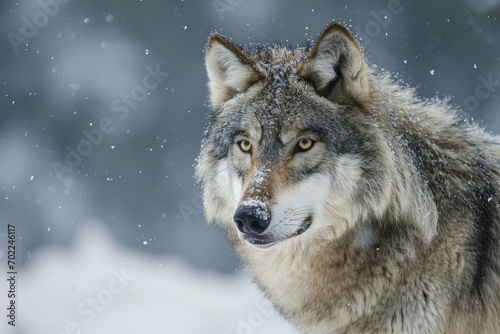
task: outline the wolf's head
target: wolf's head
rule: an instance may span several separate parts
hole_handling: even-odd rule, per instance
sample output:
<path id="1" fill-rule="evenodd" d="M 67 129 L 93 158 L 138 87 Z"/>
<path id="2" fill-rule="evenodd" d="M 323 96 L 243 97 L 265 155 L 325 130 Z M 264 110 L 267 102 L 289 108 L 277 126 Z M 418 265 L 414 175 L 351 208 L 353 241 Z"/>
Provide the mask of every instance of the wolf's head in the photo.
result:
<path id="1" fill-rule="evenodd" d="M 213 110 L 197 166 L 197 178 L 202 182 L 205 213 L 209 219 L 219 221 L 242 240 L 257 248 L 268 248 L 281 243 L 299 244 L 309 238 L 328 240 L 339 238 L 353 228 L 378 222 L 402 221 L 414 225 L 425 241 L 433 237 L 437 218 L 435 206 L 429 193 L 425 191 L 404 154 L 391 146 L 392 129 L 387 126 L 390 121 L 389 112 L 380 112 L 385 101 L 380 101 L 373 93 L 376 88 L 373 77 L 355 40 L 345 27 L 332 22 L 323 31 L 312 47 L 293 50 L 277 47 L 239 48 L 218 34 L 212 35 L 208 43 L 206 65 L 209 78 L 210 98 Z M 377 234 L 370 229 L 360 229 L 359 242 L 372 243 Z"/>

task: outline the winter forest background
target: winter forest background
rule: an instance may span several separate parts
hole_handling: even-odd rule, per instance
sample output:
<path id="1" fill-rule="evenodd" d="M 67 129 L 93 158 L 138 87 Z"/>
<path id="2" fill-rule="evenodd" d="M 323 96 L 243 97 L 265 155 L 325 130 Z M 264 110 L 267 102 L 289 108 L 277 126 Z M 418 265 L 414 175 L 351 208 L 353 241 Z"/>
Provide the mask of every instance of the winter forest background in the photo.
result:
<path id="1" fill-rule="evenodd" d="M 500 133 L 500 21 L 500 0 L 462 0 L 432 1 L 386 0 L 381 1 L 193 0 L 5 0 L 0 3 L 0 203 L 1 333 L 29 334 L 45 333 L 295 333 L 254 288 L 220 229 L 204 222 L 199 192 L 192 177 L 208 111 L 204 51 L 209 34 L 216 31 L 239 43 L 283 42 L 292 45 L 315 39 L 325 25 L 334 20 L 348 25 L 362 46 L 370 62 L 394 73 L 427 98 L 452 96 L 452 102 L 493 133 Z M 16 327 L 8 326 L 7 244 L 9 224 L 16 227 Z"/>

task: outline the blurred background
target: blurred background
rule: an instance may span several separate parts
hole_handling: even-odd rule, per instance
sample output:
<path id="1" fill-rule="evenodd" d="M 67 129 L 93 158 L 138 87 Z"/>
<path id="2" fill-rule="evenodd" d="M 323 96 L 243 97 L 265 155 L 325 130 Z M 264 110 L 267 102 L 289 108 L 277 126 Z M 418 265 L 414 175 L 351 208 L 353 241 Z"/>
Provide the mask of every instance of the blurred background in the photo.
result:
<path id="1" fill-rule="evenodd" d="M 149 332 L 188 333 L 293 333 L 292 329 L 271 310 L 249 280 L 220 228 L 206 224 L 201 209 L 200 192 L 192 177 L 208 113 L 204 50 L 210 33 L 217 31 L 239 44 L 284 42 L 294 46 L 316 38 L 324 26 L 333 20 L 347 25 L 361 44 L 370 63 L 391 72 L 418 91 L 423 98 L 451 98 L 451 102 L 493 133 L 500 133 L 500 7 L 500 0 L 419 1 L 399 0 L 370 1 L 226 0 L 205 1 L 183 0 L 5 0 L 0 3 L 0 157 L 0 268 L 7 274 L 7 224 L 16 226 L 17 314 L 16 327 L 8 326 L 3 310 L 0 318 L 8 333 L 126 333 Z M 0 293 L 5 296 L 9 288 L 3 278 Z"/>

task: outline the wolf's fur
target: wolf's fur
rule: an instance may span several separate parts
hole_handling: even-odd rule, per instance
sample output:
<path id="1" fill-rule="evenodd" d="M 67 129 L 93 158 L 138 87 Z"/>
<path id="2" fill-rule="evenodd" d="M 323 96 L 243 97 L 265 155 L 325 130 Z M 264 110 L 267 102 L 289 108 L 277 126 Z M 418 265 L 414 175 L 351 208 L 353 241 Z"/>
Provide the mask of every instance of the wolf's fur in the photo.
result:
<path id="1" fill-rule="evenodd" d="M 389 76 L 371 69 L 352 35 L 340 24 L 332 23 L 325 28 L 312 48 L 287 49 L 278 47 L 240 48 L 217 34 L 212 35 L 208 44 L 206 59 L 211 101 L 213 109 L 196 170 L 204 191 L 204 207 L 207 218 L 223 225 L 255 281 L 283 314 L 303 333 L 500 333 L 500 295 L 499 140 L 465 121 L 445 102 L 418 99 L 413 90 L 394 83 Z M 242 207 L 251 208 L 256 221 L 271 222 L 263 233 L 237 231 L 235 212 Z M 298 141 L 304 138 L 315 143 L 308 151 L 297 147 Z M 240 147 L 242 141 L 252 149 L 245 153 Z"/>

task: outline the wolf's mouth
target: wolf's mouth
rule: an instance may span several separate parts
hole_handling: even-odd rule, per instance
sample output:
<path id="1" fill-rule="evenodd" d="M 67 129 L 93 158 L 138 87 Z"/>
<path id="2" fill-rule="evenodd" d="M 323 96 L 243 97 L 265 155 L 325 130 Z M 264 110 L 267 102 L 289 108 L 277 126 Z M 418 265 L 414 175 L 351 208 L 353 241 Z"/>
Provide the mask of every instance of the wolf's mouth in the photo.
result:
<path id="1" fill-rule="evenodd" d="M 307 217 L 303 222 L 297 230 L 292 234 L 278 239 L 274 239 L 268 236 L 263 235 L 243 234 L 240 235 L 240 238 L 250 244 L 254 247 L 260 249 L 268 249 L 277 244 L 281 242 L 296 236 L 302 235 L 306 231 L 308 230 L 311 225 L 312 221 L 312 217 Z"/>
<path id="2" fill-rule="evenodd" d="M 270 248 L 281 241 L 282 240 L 277 240 L 273 241 L 269 240 L 262 240 L 252 237 L 242 239 L 249 243 L 256 248 L 262 249 L 266 249 Z"/>
<path id="3" fill-rule="evenodd" d="M 304 221 L 296 232 L 296 235 L 300 235 L 304 233 L 311 225 L 312 217 L 309 217 L 305 220 Z"/>

